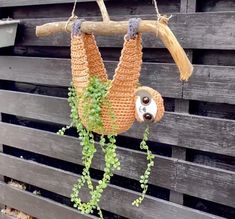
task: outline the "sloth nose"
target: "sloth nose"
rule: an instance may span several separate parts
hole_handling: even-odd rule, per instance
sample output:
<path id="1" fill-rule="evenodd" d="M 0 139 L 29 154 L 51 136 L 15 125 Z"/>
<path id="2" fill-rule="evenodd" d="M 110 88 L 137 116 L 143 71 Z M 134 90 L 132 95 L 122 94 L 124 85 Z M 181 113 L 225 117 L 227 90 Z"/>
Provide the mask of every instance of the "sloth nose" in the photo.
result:
<path id="1" fill-rule="evenodd" d="M 144 112 L 145 114 L 146 110 L 146 107 L 140 106 L 139 110 L 140 112 Z"/>

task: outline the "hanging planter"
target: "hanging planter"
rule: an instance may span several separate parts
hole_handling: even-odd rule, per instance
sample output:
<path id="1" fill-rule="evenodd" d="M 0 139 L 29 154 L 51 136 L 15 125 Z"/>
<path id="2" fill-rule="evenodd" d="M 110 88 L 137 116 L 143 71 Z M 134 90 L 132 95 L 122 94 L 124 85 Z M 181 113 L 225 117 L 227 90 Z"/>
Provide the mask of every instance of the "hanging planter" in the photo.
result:
<path id="1" fill-rule="evenodd" d="M 103 0 L 97 0 L 103 18 L 103 22 L 97 21 L 86 21 L 82 19 L 77 19 L 74 13 L 77 1 L 75 1 L 72 15 L 67 22 L 58 22 L 45 24 L 36 28 L 36 36 L 48 36 L 54 33 L 71 30 L 71 58 L 72 80 L 71 88 L 69 88 L 68 101 L 71 108 L 71 124 L 58 131 L 58 134 L 64 135 L 67 129 L 74 127 L 77 129 L 78 135 L 82 149 L 82 161 L 84 168 L 80 177 L 74 185 L 71 194 L 71 199 L 74 207 L 87 214 L 97 211 L 100 219 L 104 219 L 99 204 L 103 193 L 115 172 L 121 169 L 121 165 L 116 152 L 116 136 L 130 129 L 135 120 L 146 126 L 139 148 L 145 152 L 147 164 L 146 169 L 140 177 L 140 184 L 142 192 L 138 198 L 132 201 L 132 205 L 138 207 L 143 201 L 148 189 L 148 182 L 154 163 L 155 156 L 150 150 L 147 144 L 149 133 L 149 124 L 159 122 L 162 118 L 164 114 L 164 106 L 163 99 L 158 91 L 146 86 L 141 86 L 139 83 L 141 73 L 142 55 L 142 32 L 151 32 L 161 39 L 163 43 L 171 54 L 179 70 L 181 80 L 188 80 L 192 73 L 193 67 L 183 49 L 168 26 L 169 17 L 160 15 L 155 1 L 158 20 L 142 20 L 139 18 L 132 18 L 127 21 L 111 21 Z M 95 35 L 115 35 L 118 34 L 125 34 L 123 46 L 120 58 L 112 79 L 108 80 L 108 75 L 98 47 L 96 43 Z M 93 184 L 90 174 L 90 170 L 97 147 L 95 140 L 94 133 L 96 133 L 96 140 L 104 155 L 104 170 L 103 177 L 99 180 L 97 184 Z M 85 185 L 88 188 L 90 196 L 89 200 L 85 202 L 80 198 L 80 192 Z"/>
<path id="2" fill-rule="evenodd" d="M 18 25 L 20 22 L 20 20 L 0 20 L 0 48 L 4 47 L 13 46 L 15 43 L 16 34 Z"/>

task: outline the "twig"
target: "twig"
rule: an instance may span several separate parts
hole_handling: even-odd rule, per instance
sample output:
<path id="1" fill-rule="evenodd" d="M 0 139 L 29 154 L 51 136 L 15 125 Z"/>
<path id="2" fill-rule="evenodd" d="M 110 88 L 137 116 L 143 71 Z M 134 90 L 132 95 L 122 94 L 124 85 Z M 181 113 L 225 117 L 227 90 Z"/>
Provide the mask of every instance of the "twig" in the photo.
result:
<path id="1" fill-rule="evenodd" d="M 96 0 L 101 12 L 102 17 L 104 22 L 109 22 L 110 20 L 110 19 L 107 9 L 105 5 L 104 0 Z"/>

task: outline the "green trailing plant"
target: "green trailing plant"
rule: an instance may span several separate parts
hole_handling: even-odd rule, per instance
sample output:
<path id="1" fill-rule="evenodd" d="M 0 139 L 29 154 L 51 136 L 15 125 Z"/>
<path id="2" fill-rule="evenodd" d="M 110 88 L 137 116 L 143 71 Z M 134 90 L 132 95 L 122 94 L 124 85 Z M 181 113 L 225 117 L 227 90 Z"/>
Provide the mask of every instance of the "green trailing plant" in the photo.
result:
<path id="1" fill-rule="evenodd" d="M 143 137 L 143 139 L 140 144 L 140 149 L 145 150 L 147 154 L 147 159 L 148 165 L 147 163 L 147 168 L 144 173 L 140 178 L 140 183 L 142 190 L 143 188 L 141 196 L 132 202 L 132 205 L 134 205 L 138 207 L 141 204 L 145 197 L 146 193 L 148 189 L 148 185 L 149 177 L 151 173 L 151 170 L 154 165 L 154 159 L 155 157 L 149 149 L 147 143 L 149 136 L 149 128 L 148 126 L 145 130 Z"/>
<path id="2" fill-rule="evenodd" d="M 83 106 L 83 117 L 87 118 L 87 129 L 90 130 L 100 130 L 98 131 L 102 133 L 103 127 L 101 116 L 101 107 L 102 103 L 104 100 L 108 90 L 110 83 L 109 82 L 103 83 L 96 77 L 91 77 L 88 87 L 85 90 L 79 101 L 80 101 Z"/>
<path id="3" fill-rule="evenodd" d="M 89 130 L 99 130 L 101 133 L 103 129 L 101 114 L 101 108 L 102 104 L 108 104 L 109 111 L 109 115 L 113 122 L 113 130 L 115 130 L 115 116 L 112 110 L 111 103 L 105 98 L 110 85 L 110 82 L 105 83 L 101 82 L 97 77 L 92 77 L 89 84 L 82 95 L 78 96 L 74 87 L 72 85 L 69 89 L 68 96 L 68 102 L 71 109 L 70 116 L 72 123 L 58 131 L 58 135 L 64 135 L 67 129 L 74 127 L 76 128 L 82 148 L 82 163 L 84 166 L 81 176 L 74 185 L 71 194 L 71 200 L 74 204 L 74 207 L 78 209 L 83 213 L 93 213 L 96 209 L 100 218 L 102 219 L 103 217 L 99 204 L 103 192 L 110 182 L 115 170 L 120 170 L 120 163 L 116 153 L 116 135 L 100 136 L 99 145 L 104 153 L 105 161 L 104 173 L 102 179 L 101 178 L 95 186 L 93 183 L 90 174 L 90 170 L 95 152 L 97 151 L 93 133 Z M 148 188 L 148 181 L 151 169 L 154 164 L 154 157 L 147 145 L 146 141 L 148 140 L 149 132 L 149 128 L 146 128 L 140 147 L 142 150 L 146 150 L 147 154 L 148 165 L 146 171 L 141 177 L 140 181 L 143 191 L 141 196 L 132 203 L 134 205 L 138 207 L 140 205 L 144 198 Z M 83 202 L 79 197 L 80 191 L 86 185 L 89 190 L 90 198 L 88 202 Z M 78 104 L 83 104 L 83 109 L 82 116 L 88 117 L 87 128 L 84 127 L 78 115 Z"/>
<path id="4" fill-rule="evenodd" d="M 102 83 L 97 77 L 92 77 L 88 86 L 81 96 L 77 96 L 76 92 L 74 87 L 69 88 L 68 99 L 69 104 L 71 108 L 71 112 L 70 116 L 72 121 L 70 125 L 65 127 L 58 131 L 58 134 L 64 135 L 65 131 L 71 127 L 76 127 L 81 143 L 83 156 L 82 161 L 84 168 L 82 172 L 82 175 L 75 184 L 72 190 L 71 200 L 74 204 L 74 207 L 78 208 L 81 212 L 86 213 L 92 213 L 96 208 L 100 217 L 103 218 L 102 213 L 98 204 L 104 190 L 108 185 L 112 176 L 113 176 L 113 171 L 120 168 L 120 163 L 117 157 L 116 150 L 116 142 L 115 135 L 108 135 L 106 140 L 104 136 L 100 136 L 100 141 L 99 143 L 101 146 L 105 156 L 105 163 L 104 174 L 102 179 L 98 181 L 98 185 L 94 187 L 90 175 L 90 170 L 93 158 L 96 151 L 95 143 L 93 134 L 90 130 L 96 129 L 102 131 L 103 127 L 101 116 L 101 105 L 105 98 L 105 96 L 109 87 L 109 83 Z M 90 201 L 83 203 L 79 196 L 80 191 L 86 183 L 90 193 Z M 83 114 L 88 120 L 87 129 L 83 126 L 78 115 L 78 106 L 79 102 L 83 104 Z"/>

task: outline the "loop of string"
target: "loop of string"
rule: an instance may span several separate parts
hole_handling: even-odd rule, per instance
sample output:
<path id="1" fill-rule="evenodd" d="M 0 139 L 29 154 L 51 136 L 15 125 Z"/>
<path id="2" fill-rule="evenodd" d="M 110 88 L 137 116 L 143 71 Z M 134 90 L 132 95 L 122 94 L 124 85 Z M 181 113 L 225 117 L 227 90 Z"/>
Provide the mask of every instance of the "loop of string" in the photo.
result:
<path id="1" fill-rule="evenodd" d="M 68 25 L 70 22 L 71 21 L 78 18 L 77 17 L 75 14 L 76 7 L 77 3 L 77 0 L 75 0 L 74 3 L 73 8 L 71 14 L 71 15 L 67 21 L 65 25 L 65 31 L 68 32 L 69 32 L 67 28 L 68 28 Z"/>
<path id="2" fill-rule="evenodd" d="M 157 2 L 156 0 L 152 0 L 152 1 L 154 4 L 157 16 L 157 21 L 163 23 L 168 24 L 168 22 L 172 17 L 172 15 L 171 15 L 168 17 L 164 15 L 161 15 L 158 8 Z M 156 36 L 158 36 L 158 30 L 159 32 L 158 27 L 156 31 Z"/>
<path id="3" fill-rule="evenodd" d="M 157 19 L 159 22 L 162 16 L 159 11 L 158 7 L 157 2 L 158 1 L 154 0 L 153 1 L 157 15 Z"/>
<path id="4" fill-rule="evenodd" d="M 161 15 L 158 8 L 157 2 L 158 1 L 154 0 L 153 1 L 155 8 L 157 16 L 157 20 L 160 21 L 162 19 L 164 19 L 164 22 L 170 21 L 168 20 L 172 18 L 172 15 L 171 15 L 168 17 L 164 15 Z"/>

